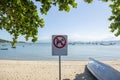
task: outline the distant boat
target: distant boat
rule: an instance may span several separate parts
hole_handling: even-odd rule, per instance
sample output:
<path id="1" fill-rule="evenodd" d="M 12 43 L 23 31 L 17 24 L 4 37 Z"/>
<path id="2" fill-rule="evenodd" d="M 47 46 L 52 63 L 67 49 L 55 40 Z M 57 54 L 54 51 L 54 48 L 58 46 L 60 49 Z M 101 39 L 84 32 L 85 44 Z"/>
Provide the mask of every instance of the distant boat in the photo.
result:
<path id="1" fill-rule="evenodd" d="M 12 46 L 14 47 L 10 47 L 12 48 L 16 48 L 16 46 Z"/>
<path id="2" fill-rule="evenodd" d="M 74 42 L 72 43 L 68 43 L 71 45 L 75 45 L 77 43 Z"/>
<path id="3" fill-rule="evenodd" d="M 107 46 L 111 45 L 115 45 L 115 43 L 100 43 L 100 45 Z"/>
<path id="4" fill-rule="evenodd" d="M 8 50 L 8 48 L 1 48 L 0 50 Z"/>
<path id="5" fill-rule="evenodd" d="M 2 44 L 2 46 L 6 46 L 6 44 Z"/>

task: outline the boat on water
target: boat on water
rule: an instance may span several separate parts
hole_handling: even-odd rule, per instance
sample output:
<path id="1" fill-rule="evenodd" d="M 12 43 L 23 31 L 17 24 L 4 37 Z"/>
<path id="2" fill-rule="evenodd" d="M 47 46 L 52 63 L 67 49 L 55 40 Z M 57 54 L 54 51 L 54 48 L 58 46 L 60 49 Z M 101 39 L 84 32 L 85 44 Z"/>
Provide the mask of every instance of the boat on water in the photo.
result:
<path id="1" fill-rule="evenodd" d="M 8 48 L 0 48 L 0 50 L 8 50 Z"/>
<path id="2" fill-rule="evenodd" d="M 100 43 L 100 45 L 107 46 L 111 45 L 115 45 L 117 43 Z"/>
<path id="3" fill-rule="evenodd" d="M 12 46 L 14 47 L 10 47 L 12 48 L 16 48 L 16 46 Z"/>

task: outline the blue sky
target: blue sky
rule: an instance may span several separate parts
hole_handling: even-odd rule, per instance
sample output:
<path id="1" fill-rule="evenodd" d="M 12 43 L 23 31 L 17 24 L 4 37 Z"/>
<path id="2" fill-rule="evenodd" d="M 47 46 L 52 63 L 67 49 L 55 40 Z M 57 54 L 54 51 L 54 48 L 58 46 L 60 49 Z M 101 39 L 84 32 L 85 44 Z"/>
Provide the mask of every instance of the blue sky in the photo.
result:
<path id="1" fill-rule="evenodd" d="M 44 15 L 38 14 L 45 20 L 45 24 L 44 28 L 39 28 L 39 32 L 38 37 L 39 41 L 51 41 L 51 36 L 57 34 L 63 35 L 62 34 L 68 35 L 69 42 L 70 41 L 90 41 L 113 40 L 120 39 L 120 37 L 116 38 L 114 37 L 113 33 L 111 33 L 109 28 L 108 27 L 110 23 L 110 21 L 108 21 L 108 19 L 111 14 L 111 10 L 108 6 L 109 3 L 104 3 L 98 0 L 95 0 L 92 4 L 88 4 L 84 2 L 82 1 L 84 0 L 78 0 L 78 7 L 74 9 L 72 8 L 70 12 L 69 13 L 65 12 L 60 12 L 57 7 L 52 7 L 48 13 L 48 15 Z M 11 36 L 4 30 L 0 30 L 0 38 L 10 40 L 12 40 L 12 36 Z M 25 41 L 23 36 L 20 36 L 19 39 L 19 41 Z M 34 3 L 37 5 L 39 5 L 39 3 Z"/>

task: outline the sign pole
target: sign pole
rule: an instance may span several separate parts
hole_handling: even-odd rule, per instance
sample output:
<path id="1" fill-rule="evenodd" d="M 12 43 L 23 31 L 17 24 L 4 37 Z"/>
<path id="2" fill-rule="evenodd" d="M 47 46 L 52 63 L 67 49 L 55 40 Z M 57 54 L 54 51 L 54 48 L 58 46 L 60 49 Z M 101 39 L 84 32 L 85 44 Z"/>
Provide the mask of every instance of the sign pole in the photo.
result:
<path id="1" fill-rule="evenodd" d="M 61 57 L 62 55 L 65 56 L 67 55 L 67 44 L 68 46 L 67 41 L 67 35 L 52 35 L 52 55 L 55 56 L 59 56 L 59 80 L 61 80 Z"/>
<path id="2" fill-rule="evenodd" d="M 59 54 L 59 80 L 61 80 L 61 56 Z"/>

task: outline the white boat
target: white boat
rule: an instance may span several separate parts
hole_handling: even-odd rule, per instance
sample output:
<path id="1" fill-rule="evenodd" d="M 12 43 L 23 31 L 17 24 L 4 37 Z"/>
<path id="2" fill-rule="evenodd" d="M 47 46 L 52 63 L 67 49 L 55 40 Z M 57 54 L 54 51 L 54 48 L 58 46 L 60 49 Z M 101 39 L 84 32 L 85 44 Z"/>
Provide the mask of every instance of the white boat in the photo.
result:
<path id="1" fill-rule="evenodd" d="M 88 64 L 87 65 L 88 70 L 98 79 L 96 80 L 120 80 L 120 72 L 108 65 L 96 60 L 92 58 L 89 58 L 90 60 Z"/>

